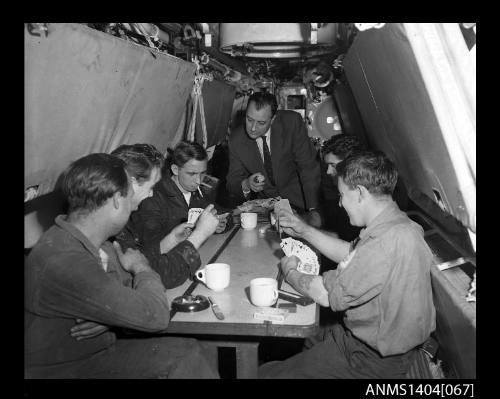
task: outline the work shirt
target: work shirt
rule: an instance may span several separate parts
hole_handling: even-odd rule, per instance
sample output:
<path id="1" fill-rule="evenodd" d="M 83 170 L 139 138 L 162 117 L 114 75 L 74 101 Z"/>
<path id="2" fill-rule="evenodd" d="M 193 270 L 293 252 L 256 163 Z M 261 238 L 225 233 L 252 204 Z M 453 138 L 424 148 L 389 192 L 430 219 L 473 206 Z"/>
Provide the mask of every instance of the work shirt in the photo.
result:
<path id="1" fill-rule="evenodd" d="M 346 258 L 338 266 L 336 270 L 324 272 L 323 281 L 328 293 L 330 306 L 335 311 L 345 311 L 344 323 L 353 335 L 377 351 L 384 356 L 404 353 L 424 342 L 435 328 L 435 310 L 432 297 L 430 268 L 433 261 L 433 256 L 423 237 L 423 229 L 407 217 L 393 201 L 359 234 L 359 240 Z"/>
<path id="2" fill-rule="evenodd" d="M 108 331 L 95 337 L 78 341 L 70 335 L 70 330 L 75 324 L 77 318 L 102 324 L 148 332 L 160 332 L 167 328 L 169 320 L 169 307 L 164 287 L 158 274 L 153 271 L 144 271 L 133 275 L 123 269 L 110 242 L 105 242 L 100 248 L 107 255 L 105 271 L 100 252 L 80 230 L 65 221 L 65 215 L 59 215 L 55 221 L 55 225 L 44 233 L 29 255 L 25 265 L 25 362 L 27 369 L 31 366 L 45 367 L 83 362 L 94 354 L 112 346 L 116 339 L 114 332 Z"/>

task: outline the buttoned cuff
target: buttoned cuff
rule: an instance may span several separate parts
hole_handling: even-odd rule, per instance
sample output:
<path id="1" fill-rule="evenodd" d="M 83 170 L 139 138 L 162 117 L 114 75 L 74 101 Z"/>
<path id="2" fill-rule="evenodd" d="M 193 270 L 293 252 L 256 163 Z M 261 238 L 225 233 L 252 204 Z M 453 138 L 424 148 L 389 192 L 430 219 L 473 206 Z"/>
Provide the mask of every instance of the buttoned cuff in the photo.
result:
<path id="1" fill-rule="evenodd" d="M 184 260 L 190 271 L 191 278 L 201 265 L 201 260 L 199 252 L 189 240 L 185 240 L 176 245 L 174 249 L 179 252 Z"/>

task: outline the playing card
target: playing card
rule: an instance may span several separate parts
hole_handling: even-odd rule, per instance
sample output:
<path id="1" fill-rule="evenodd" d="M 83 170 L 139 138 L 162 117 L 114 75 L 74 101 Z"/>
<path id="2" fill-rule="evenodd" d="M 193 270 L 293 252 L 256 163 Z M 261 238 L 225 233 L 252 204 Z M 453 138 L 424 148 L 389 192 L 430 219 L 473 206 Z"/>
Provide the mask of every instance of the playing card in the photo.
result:
<path id="1" fill-rule="evenodd" d="M 290 238 L 282 239 L 280 245 L 286 257 L 287 256 L 291 256 L 292 252 L 292 242 L 295 241 L 294 239 L 289 237 Z"/>
<path id="2" fill-rule="evenodd" d="M 280 210 L 282 209 L 286 210 L 291 213 L 293 213 L 293 212 L 288 199 L 281 199 L 275 203 L 274 206 L 274 211 L 276 215 L 278 215 Z"/>
<path id="3" fill-rule="evenodd" d="M 203 211 L 205 209 L 201 208 L 190 208 L 188 212 L 188 221 L 186 222 L 190 223 L 195 224 L 198 218 Z"/>
<path id="4" fill-rule="evenodd" d="M 317 256 L 315 252 L 309 247 L 305 244 L 300 241 L 294 239 L 290 237 L 282 240 L 280 245 L 282 249 L 286 256 L 297 256 L 300 260 L 299 266 L 297 268 L 298 271 L 308 274 L 317 275 L 319 274 L 319 264 Z"/>

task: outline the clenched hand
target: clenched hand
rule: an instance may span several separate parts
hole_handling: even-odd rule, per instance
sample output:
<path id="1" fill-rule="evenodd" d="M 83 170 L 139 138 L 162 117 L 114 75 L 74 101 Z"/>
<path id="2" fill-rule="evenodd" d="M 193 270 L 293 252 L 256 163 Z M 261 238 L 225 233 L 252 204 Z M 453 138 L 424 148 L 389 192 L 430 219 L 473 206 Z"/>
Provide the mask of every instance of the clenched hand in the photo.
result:
<path id="1" fill-rule="evenodd" d="M 135 275 L 136 274 L 143 271 L 147 271 L 151 270 L 149 263 L 146 257 L 138 250 L 128 248 L 125 253 L 122 250 L 120 244 L 116 241 L 114 241 L 113 244 L 120 262 L 123 268 L 128 271 Z"/>
<path id="2" fill-rule="evenodd" d="M 81 340 L 95 337 L 109 330 L 109 326 L 99 324 L 95 322 L 83 320 L 84 319 L 76 319 L 76 324 L 72 327 L 70 331 L 70 335 L 77 340 Z"/>

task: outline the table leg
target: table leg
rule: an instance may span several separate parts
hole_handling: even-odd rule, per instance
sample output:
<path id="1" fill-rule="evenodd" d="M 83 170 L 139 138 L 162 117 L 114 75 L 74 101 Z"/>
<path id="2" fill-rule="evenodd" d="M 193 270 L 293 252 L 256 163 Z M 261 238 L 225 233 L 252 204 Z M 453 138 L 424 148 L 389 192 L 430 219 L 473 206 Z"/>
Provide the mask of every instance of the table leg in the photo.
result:
<path id="1" fill-rule="evenodd" d="M 237 373 L 236 377 L 239 379 L 256 379 L 258 375 L 257 376 L 258 364 L 258 349 L 259 343 L 245 343 L 241 342 L 236 345 L 236 359 Z"/>
<path id="2" fill-rule="evenodd" d="M 212 341 L 200 341 L 205 353 L 207 354 L 207 359 L 212 367 L 216 370 L 218 371 L 219 370 L 218 357 L 218 345 L 216 344 Z"/>
<path id="3" fill-rule="evenodd" d="M 201 343 L 207 354 L 212 365 L 218 370 L 218 347 L 234 347 L 236 354 L 236 379 L 256 379 L 258 376 L 257 369 L 258 371 L 258 352 L 259 342 L 218 341 L 200 340 Z"/>

